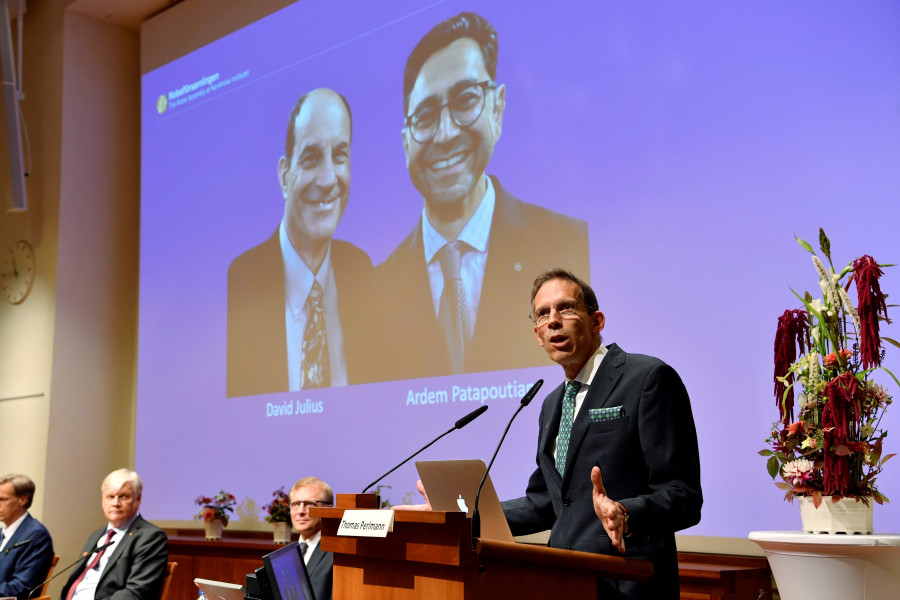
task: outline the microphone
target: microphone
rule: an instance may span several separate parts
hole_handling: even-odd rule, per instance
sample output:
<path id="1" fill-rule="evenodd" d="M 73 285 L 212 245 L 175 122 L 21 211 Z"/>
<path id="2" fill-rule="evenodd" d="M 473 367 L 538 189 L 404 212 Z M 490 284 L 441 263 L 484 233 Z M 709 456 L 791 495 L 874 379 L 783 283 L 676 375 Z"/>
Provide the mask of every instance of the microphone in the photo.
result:
<path id="1" fill-rule="evenodd" d="M 400 467 L 429 447 L 443 437 L 455 430 L 462 428 L 474 420 L 488 410 L 488 406 L 483 405 L 456 421 L 453 427 L 440 435 L 423 447 L 374 481 L 363 489 L 361 493 L 365 493 L 369 489 Z"/>
<path id="2" fill-rule="evenodd" d="M 11 546 L 5 549 L 4 551 L 7 555 L 11 550 L 27 545 L 33 541 L 30 539 L 26 539 L 18 542 Z"/>
<path id="3" fill-rule="evenodd" d="M 30 600 L 35 592 L 41 589 L 45 585 L 70 569 L 83 560 L 87 559 L 94 554 L 103 551 L 113 545 L 116 541 L 110 541 L 95 549 L 91 552 L 86 552 L 76 560 L 61 570 L 55 572 L 53 576 L 42 582 L 30 591 L 27 597 Z M 26 542 L 20 542 L 20 544 L 24 544 Z"/>
<path id="4" fill-rule="evenodd" d="M 535 383 L 522 398 L 519 406 L 509 421 L 497 447 L 487 467 L 484 475 L 476 491 L 476 496 L 472 513 L 472 543 L 474 548 L 476 538 L 480 537 L 480 515 L 478 511 L 478 506 L 481 492 L 489 472 L 499 452 L 499 450 L 514 420 L 521 410 L 529 404 L 543 384 L 543 379 L 539 379 Z"/>

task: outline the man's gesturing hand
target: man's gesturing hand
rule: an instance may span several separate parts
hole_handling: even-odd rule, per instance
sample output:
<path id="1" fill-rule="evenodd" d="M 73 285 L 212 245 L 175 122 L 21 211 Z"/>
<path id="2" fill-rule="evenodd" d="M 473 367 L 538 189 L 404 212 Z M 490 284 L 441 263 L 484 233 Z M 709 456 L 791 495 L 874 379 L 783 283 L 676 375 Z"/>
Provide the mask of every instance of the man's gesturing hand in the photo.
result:
<path id="1" fill-rule="evenodd" d="M 625 545 L 624 541 L 626 517 L 625 513 L 621 505 L 607 496 L 602 480 L 600 468 L 595 466 L 591 472 L 591 480 L 593 484 L 593 503 L 594 509 L 609 537 L 611 542 L 621 553 L 625 553 Z"/>

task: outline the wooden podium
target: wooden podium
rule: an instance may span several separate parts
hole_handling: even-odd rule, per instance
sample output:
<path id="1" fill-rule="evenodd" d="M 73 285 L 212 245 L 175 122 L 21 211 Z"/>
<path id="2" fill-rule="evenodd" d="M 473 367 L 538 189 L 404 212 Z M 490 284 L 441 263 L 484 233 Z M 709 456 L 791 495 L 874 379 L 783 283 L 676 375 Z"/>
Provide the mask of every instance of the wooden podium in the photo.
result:
<path id="1" fill-rule="evenodd" d="M 393 532 L 382 538 L 336 536 L 344 510 L 356 508 L 375 508 L 375 494 L 337 494 L 337 508 L 311 508 L 311 515 L 323 519 L 322 550 L 334 552 L 333 591 L 335 600 L 384 598 L 399 599 L 416 598 L 467 599 L 512 597 L 519 598 L 546 598 L 550 589 L 554 597 L 597 598 L 597 577 L 603 577 L 647 581 L 654 568 L 646 561 L 520 544 L 477 539 L 473 550 L 469 519 L 461 512 L 395 511 Z"/>

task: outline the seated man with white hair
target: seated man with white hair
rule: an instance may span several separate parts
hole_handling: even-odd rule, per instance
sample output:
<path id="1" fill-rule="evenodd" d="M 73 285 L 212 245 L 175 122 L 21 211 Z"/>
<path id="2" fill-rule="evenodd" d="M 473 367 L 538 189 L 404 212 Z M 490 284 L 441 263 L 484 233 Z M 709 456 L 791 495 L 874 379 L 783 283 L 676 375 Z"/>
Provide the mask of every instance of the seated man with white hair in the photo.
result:
<path id="1" fill-rule="evenodd" d="M 62 591 L 61 600 L 159 600 L 165 576 L 168 556 L 168 540 L 163 530 L 144 520 L 138 513 L 142 496 L 142 483 L 137 473 L 127 469 L 119 469 L 109 474 L 101 483 L 101 504 L 109 524 L 90 534 L 83 550 L 84 560 L 76 566 Z"/>

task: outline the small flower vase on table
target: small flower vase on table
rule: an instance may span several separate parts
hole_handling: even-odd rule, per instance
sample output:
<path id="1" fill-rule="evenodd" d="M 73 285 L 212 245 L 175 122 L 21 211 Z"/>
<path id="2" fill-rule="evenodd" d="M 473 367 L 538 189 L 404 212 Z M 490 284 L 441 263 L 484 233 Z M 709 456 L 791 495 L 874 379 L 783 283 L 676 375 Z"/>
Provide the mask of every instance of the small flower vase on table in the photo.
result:
<path id="1" fill-rule="evenodd" d="M 207 540 L 217 540 L 221 539 L 223 530 L 228 524 L 228 513 L 233 512 L 236 504 L 236 498 L 231 494 L 220 490 L 219 493 L 212 497 L 200 496 L 195 500 L 195 504 L 200 506 L 200 511 L 193 517 L 198 520 L 203 520 L 205 524 L 205 535 Z"/>
<path id="2" fill-rule="evenodd" d="M 265 520 L 273 525 L 274 544 L 285 544 L 290 543 L 291 530 L 290 523 L 290 501 L 289 494 L 284 491 L 284 485 L 272 494 L 273 500 L 268 504 L 262 507 L 267 513 Z"/>
<path id="3" fill-rule="evenodd" d="M 275 544 L 288 544 L 291 540 L 291 534 L 290 525 L 285 522 L 272 522 L 273 534 L 273 540 Z"/>
<path id="4" fill-rule="evenodd" d="M 221 540 L 222 538 L 225 522 L 220 519 L 213 519 L 213 520 L 205 522 L 205 536 L 207 540 Z"/>

